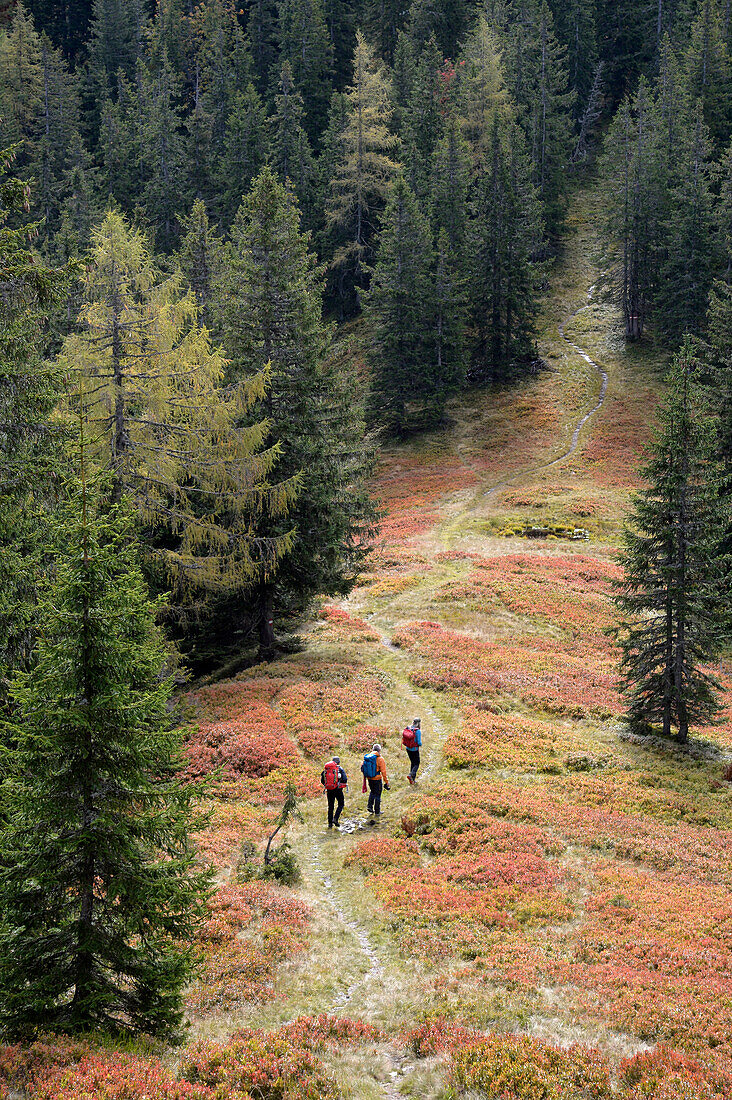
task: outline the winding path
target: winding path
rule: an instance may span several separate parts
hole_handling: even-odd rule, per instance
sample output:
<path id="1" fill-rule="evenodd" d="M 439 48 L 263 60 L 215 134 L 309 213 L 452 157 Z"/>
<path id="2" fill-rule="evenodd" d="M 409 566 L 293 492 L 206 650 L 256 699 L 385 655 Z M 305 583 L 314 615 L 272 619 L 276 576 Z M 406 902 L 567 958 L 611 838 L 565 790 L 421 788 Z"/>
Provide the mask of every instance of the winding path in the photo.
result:
<path id="1" fill-rule="evenodd" d="M 348 986 L 334 997 L 333 1010 L 341 1010 L 347 1007 L 360 989 L 373 981 L 379 970 L 379 959 L 368 932 L 350 908 L 348 896 L 334 883 L 332 876 L 323 864 L 324 836 L 316 835 L 312 837 L 311 864 L 323 898 L 337 920 L 353 941 L 358 952 L 367 964 Z M 402 692 L 424 716 L 426 737 L 425 761 L 420 777 L 422 785 L 433 776 L 439 764 L 446 733 L 444 723 L 423 695 L 412 686 L 406 673 L 398 670 L 408 659 L 408 655 L 395 646 L 388 631 L 391 625 L 382 615 L 388 608 L 382 610 L 381 624 L 372 613 L 366 616 L 370 626 L 379 634 L 380 644 L 394 656 L 393 667 L 389 670 L 399 685 Z M 577 343 L 565 334 L 567 325 L 591 304 L 594 287 L 588 291 L 588 302 L 569 315 L 558 327 L 559 335 L 566 345 L 600 376 L 600 389 L 596 400 L 581 416 L 574 427 L 567 447 L 559 454 L 548 460 L 523 469 L 487 488 L 480 495 L 480 500 L 517 480 L 561 463 L 574 454 L 578 448 L 583 428 L 602 407 L 606 399 L 609 379 L 608 372 Z M 387 1100 L 396 1100 L 403 1095 L 399 1088 L 399 1081 L 410 1074 L 411 1067 L 403 1052 L 391 1044 L 384 1053 L 391 1068 L 388 1080 L 382 1082 L 381 1087 Z M 356 815 L 343 819 L 341 832 L 355 834 L 367 827 L 370 818 Z"/>

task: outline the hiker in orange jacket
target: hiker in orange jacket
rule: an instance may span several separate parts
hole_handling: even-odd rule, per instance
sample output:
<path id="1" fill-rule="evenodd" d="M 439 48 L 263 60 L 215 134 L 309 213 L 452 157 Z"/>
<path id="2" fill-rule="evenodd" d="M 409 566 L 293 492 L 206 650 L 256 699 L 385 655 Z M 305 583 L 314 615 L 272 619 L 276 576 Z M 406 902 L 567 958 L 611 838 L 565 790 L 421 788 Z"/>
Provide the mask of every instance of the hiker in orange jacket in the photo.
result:
<path id="1" fill-rule="evenodd" d="M 335 756 L 325 766 L 321 774 L 321 782 L 327 797 L 328 811 L 328 828 L 332 829 L 334 825 L 338 827 L 339 820 L 345 801 L 344 792 L 347 788 L 347 775 L 341 765 L 340 758 Z"/>
<path id="2" fill-rule="evenodd" d="M 374 744 L 372 751 L 366 754 L 361 769 L 364 776 L 364 792 L 367 782 L 369 787 L 368 812 L 378 815 L 381 813 L 381 801 L 382 789 L 389 790 L 389 785 L 385 761 L 381 753 L 381 748 L 380 744 Z"/>

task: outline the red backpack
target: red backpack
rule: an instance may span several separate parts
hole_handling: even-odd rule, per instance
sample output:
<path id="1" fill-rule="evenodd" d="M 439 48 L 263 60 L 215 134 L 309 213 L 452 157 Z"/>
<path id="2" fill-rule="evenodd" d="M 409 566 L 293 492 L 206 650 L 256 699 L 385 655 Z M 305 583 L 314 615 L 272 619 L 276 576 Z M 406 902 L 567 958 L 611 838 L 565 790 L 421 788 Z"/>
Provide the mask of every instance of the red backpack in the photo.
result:
<path id="1" fill-rule="evenodd" d="M 408 749 L 413 749 L 417 747 L 417 740 L 415 732 L 411 727 L 408 727 L 403 730 L 402 741 L 403 745 Z"/>
<path id="2" fill-rule="evenodd" d="M 332 761 L 325 765 L 324 772 L 324 777 L 325 781 L 324 786 L 327 791 L 338 790 L 340 783 L 340 766 Z"/>

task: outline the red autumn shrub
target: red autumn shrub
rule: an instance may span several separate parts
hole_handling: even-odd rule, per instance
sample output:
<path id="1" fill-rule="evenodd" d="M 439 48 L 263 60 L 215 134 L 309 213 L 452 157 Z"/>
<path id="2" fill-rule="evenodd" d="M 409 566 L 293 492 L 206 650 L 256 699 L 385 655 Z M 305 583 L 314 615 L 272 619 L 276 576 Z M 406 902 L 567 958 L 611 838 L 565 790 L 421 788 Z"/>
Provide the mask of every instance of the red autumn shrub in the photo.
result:
<path id="1" fill-rule="evenodd" d="M 661 1044 L 652 1050 L 640 1053 L 622 1062 L 619 1070 L 623 1100 L 700 1100 L 727 1100 L 732 1093 L 732 1078 L 710 1065 L 704 1066 L 701 1061 L 687 1056 Z"/>

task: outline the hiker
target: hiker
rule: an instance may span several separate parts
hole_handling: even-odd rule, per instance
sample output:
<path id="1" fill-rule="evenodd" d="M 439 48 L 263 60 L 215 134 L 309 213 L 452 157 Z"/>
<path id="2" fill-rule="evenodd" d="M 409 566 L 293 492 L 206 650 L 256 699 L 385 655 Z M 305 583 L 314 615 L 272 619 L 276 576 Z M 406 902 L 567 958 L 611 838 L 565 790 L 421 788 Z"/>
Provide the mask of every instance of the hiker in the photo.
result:
<path id="1" fill-rule="evenodd" d="M 402 742 L 406 750 L 411 766 L 407 778 L 410 785 L 414 785 L 420 764 L 420 749 L 422 744 L 421 725 L 421 718 L 415 718 L 411 726 L 407 726 L 403 731 Z"/>
<path id="2" fill-rule="evenodd" d="M 380 815 L 381 811 L 381 799 L 382 789 L 390 790 L 387 775 L 385 761 L 381 753 L 381 748 L 380 744 L 374 744 L 372 751 L 364 756 L 364 760 L 361 768 L 364 778 L 363 789 L 365 793 L 367 782 L 369 787 L 368 812 Z"/>
<path id="3" fill-rule="evenodd" d="M 327 797 L 328 811 L 328 828 L 332 829 L 334 825 L 338 827 L 339 819 L 344 806 L 344 792 L 347 788 L 347 776 L 341 765 L 340 758 L 335 756 L 325 766 L 321 774 L 321 782 Z"/>

